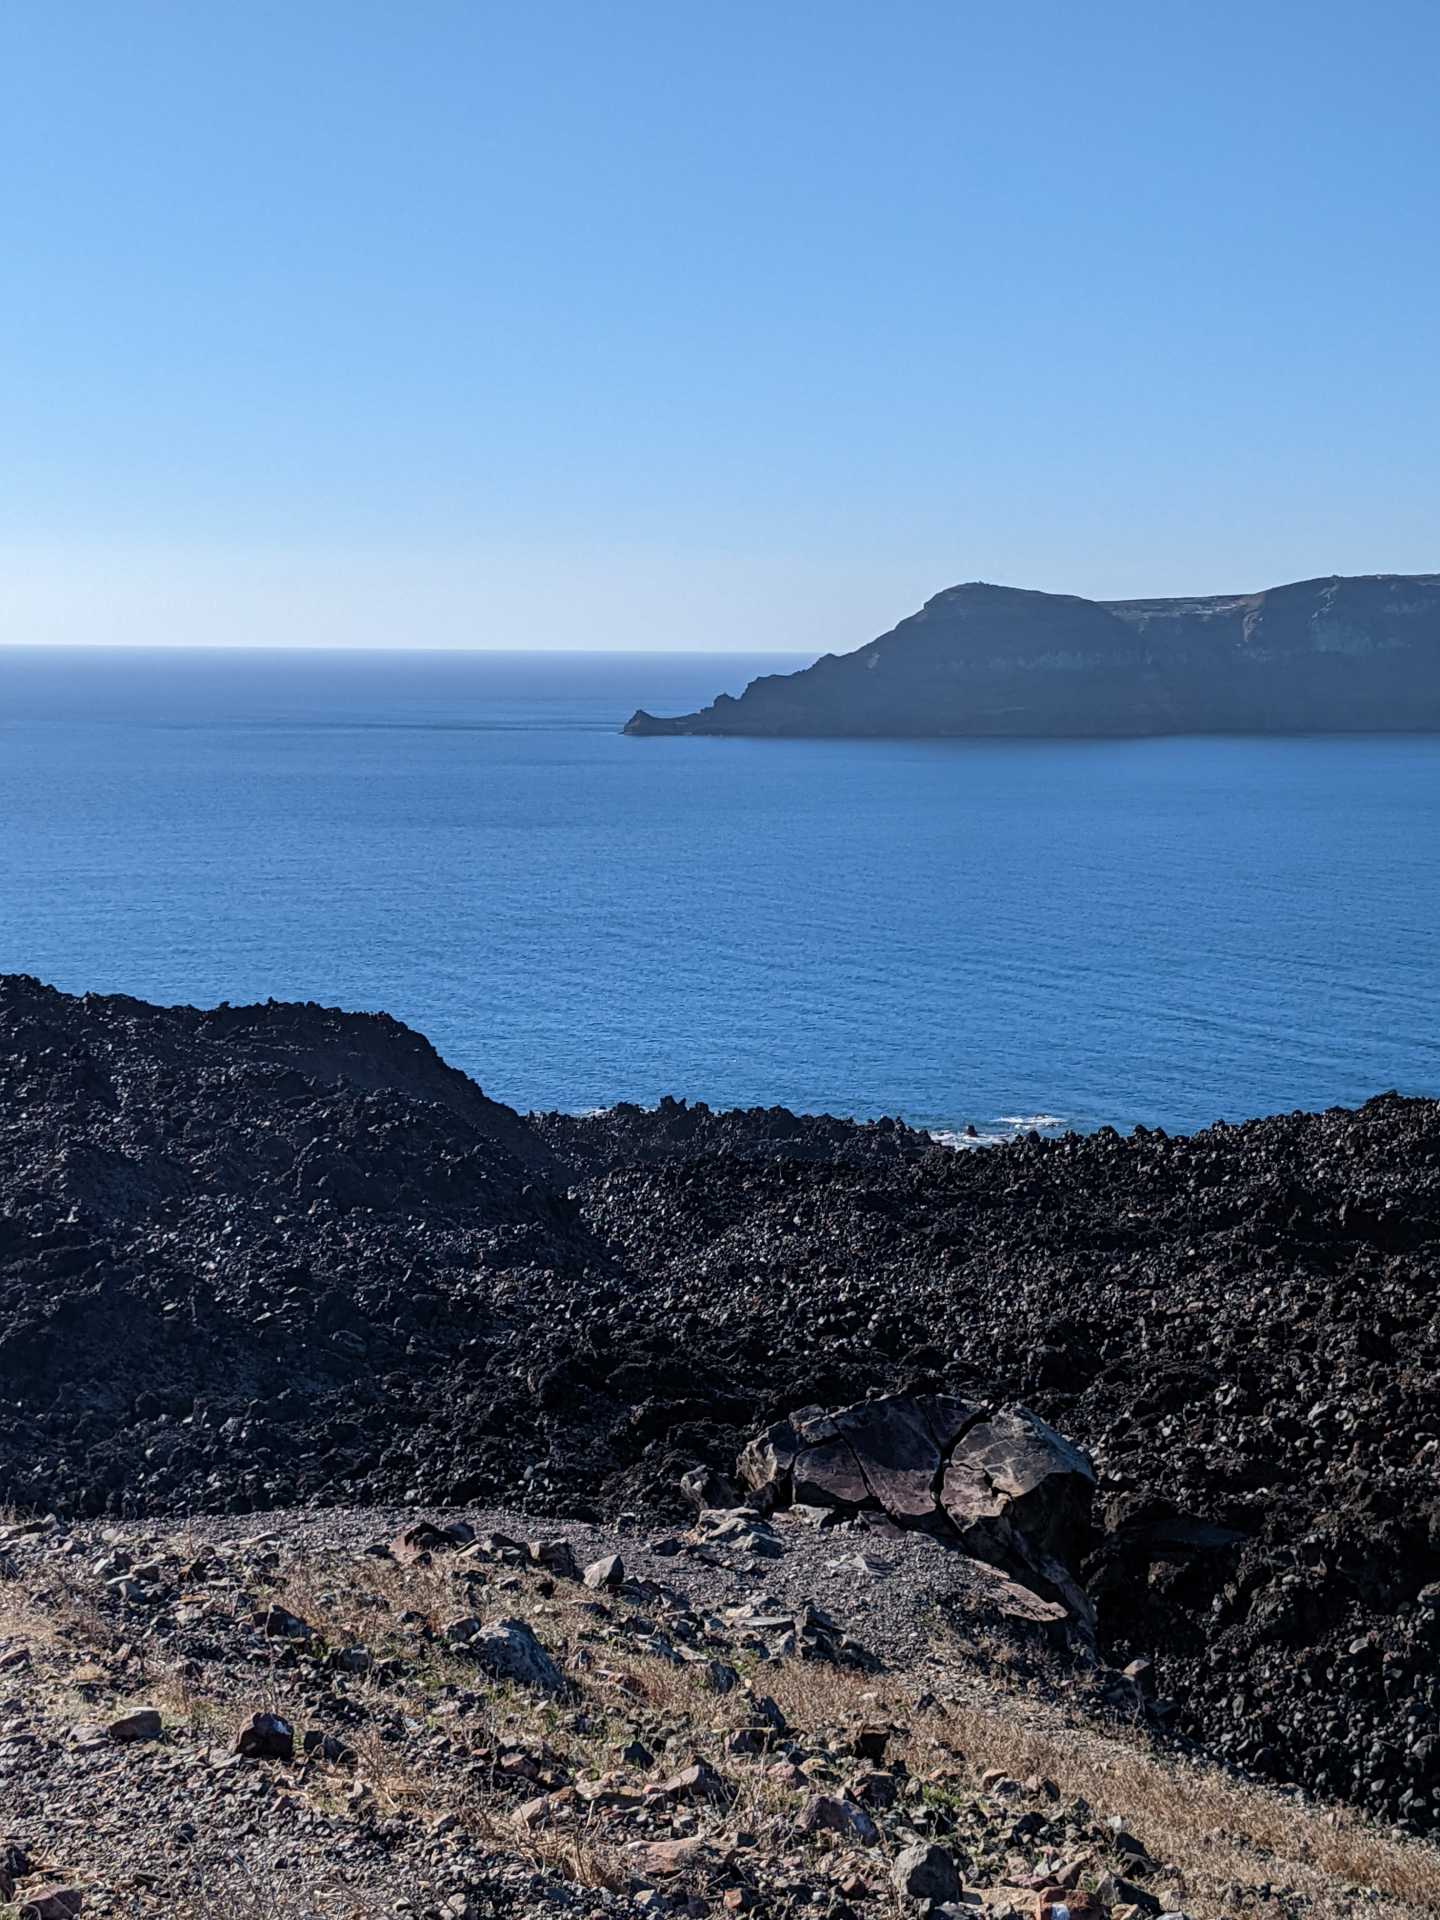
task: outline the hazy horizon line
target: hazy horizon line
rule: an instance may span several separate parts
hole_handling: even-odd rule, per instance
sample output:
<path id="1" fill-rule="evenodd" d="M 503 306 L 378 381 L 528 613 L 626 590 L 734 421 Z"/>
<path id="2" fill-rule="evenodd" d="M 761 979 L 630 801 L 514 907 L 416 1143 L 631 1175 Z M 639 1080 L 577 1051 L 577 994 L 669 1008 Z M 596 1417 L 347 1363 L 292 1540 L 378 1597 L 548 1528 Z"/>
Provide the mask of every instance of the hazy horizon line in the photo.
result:
<path id="1" fill-rule="evenodd" d="M 353 654 L 402 655 L 408 659 L 423 655 L 464 656 L 478 654 L 524 658 L 542 655 L 559 658 L 674 657 L 709 658 L 720 656 L 818 659 L 813 649 L 723 646 L 703 647 L 561 647 L 542 644 L 529 647 L 387 644 L 360 641 L 308 643 L 288 642 L 69 640 L 0 640 L 0 653 L 102 652 L 106 653 Z M 839 652 L 856 651 L 868 642 L 859 642 L 856 647 L 833 650 Z"/>

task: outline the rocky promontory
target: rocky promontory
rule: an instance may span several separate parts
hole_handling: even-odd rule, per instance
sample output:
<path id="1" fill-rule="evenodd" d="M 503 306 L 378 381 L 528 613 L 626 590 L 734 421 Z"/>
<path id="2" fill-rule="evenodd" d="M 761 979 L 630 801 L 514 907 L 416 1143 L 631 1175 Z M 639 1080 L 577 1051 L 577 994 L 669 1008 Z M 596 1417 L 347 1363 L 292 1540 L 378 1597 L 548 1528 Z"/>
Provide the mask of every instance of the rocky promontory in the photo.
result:
<path id="1" fill-rule="evenodd" d="M 828 1610 L 883 1660 L 944 1630 L 977 1653 L 1007 1635 L 1018 1661 L 1054 1661 L 1179 1750 L 1428 1832 L 1440 1829 L 1440 1414 L 1440 1103 L 1385 1094 L 1357 1110 L 1278 1116 L 1176 1138 L 1140 1128 L 954 1152 L 903 1126 L 668 1103 L 596 1116 L 523 1116 L 493 1101 L 396 1021 L 305 1005 L 160 1009 L 126 997 L 69 997 L 26 977 L 0 980 L 0 1503 L 68 1527 L 190 1526 L 203 1515 L 264 1535 L 276 1510 L 514 1508 L 538 1537 L 558 1521 L 653 1543 L 701 1527 L 700 1555 L 733 1557 L 754 1615 L 785 1637 L 758 1598 L 784 1589 L 787 1566 L 838 1566 Z"/>
<path id="2" fill-rule="evenodd" d="M 723 694 L 698 713 L 669 718 L 638 711 L 624 729 L 632 735 L 963 737 L 1140 736 L 1191 733 L 1342 733 L 1440 730 L 1440 574 L 1320 578 L 1249 594 L 1104 602 L 972 581 L 940 593 L 889 632 L 851 653 L 825 656 L 801 672 L 757 678 L 738 698 Z"/>

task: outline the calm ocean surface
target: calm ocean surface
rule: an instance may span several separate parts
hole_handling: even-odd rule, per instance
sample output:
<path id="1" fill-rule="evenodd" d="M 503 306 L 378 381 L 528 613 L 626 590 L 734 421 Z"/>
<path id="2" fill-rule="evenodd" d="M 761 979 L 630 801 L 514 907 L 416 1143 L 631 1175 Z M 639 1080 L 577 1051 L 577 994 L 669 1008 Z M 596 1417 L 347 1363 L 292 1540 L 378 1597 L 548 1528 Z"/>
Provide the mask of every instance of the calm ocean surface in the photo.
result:
<path id="1" fill-rule="evenodd" d="M 1354 1102 L 1384 1088 L 1440 1093 L 1440 739 L 1390 738 L 1023 744 L 628 740 L 617 730 L 634 707 L 679 711 L 799 660 L 743 657 L 0 651 L 0 970 L 26 970 L 69 990 L 123 990 L 163 1002 L 299 998 L 394 1011 L 498 1097 L 519 1106 L 579 1109 L 670 1092 L 723 1104 L 778 1103 L 1002 1135 L 1018 1123 L 1191 1126 L 1273 1110 Z"/>

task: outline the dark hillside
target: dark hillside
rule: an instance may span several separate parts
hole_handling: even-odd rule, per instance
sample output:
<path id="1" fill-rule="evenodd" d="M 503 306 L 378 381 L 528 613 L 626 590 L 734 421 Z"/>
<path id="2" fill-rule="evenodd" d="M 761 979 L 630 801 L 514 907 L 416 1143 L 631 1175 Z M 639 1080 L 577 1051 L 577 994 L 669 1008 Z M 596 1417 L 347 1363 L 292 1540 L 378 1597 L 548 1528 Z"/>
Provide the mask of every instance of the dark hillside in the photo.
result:
<path id="1" fill-rule="evenodd" d="M 537 1513 L 635 1512 L 656 1526 L 679 1512 L 678 1476 L 700 1462 L 728 1470 L 746 1436 L 785 1412 L 915 1383 L 1031 1406 L 1096 1458 L 1098 1525 L 1083 1567 L 1107 1659 L 1152 1655 L 1171 1719 L 1263 1773 L 1299 1779 L 1428 1826 L 1440 1809 L 1440 1413 L 1436 1286 L 1440 1271 L 1440 1104 L 1385 1095 L 1356 1112 L 1290 1115 L 1180 1138 L 1107 1133 L 955 1154 L 902 1129 L 680 1107 L 530 1123 L 491 1102 L 396 1022 L 305 1006 L 199 1012 L 57 993 L 29 979 L 0 983 L 0 1498 L 79 1513 L 177 1513 L 365 1501 L 508 1502 Z"/>

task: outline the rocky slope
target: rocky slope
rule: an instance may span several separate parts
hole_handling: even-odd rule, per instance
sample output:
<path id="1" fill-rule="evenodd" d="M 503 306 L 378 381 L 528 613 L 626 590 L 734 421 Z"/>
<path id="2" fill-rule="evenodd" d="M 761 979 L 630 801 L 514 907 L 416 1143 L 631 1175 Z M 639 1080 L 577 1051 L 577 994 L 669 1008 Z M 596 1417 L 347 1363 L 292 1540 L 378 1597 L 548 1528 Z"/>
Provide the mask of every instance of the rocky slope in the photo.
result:
<path id="1" fill-rule="evenodd" d="M 458 1920 L 740 1913 L 831 1920 L 1031 1920 L 1057 1902 L 1076 1920 L 1192 1920 L 1238 1910 L 1261 1920 L 1391 1920 L 1440 1910 L 1437 1849 L 1230 1779 L 1201 1760 L 1156 1753 L 1133 1727 L 1097 1724 L 1073 1689 L 1031 1661 L 986 1670 L 926 1621 L 920 1601 L 951 1589 L 953 1556 L 917 1537 L 913 1553 L 877 1555 L 855 1519 L 824 1533 L 802 1523 L 762 1525 L 765 1559 L 704 1526 L 663 1540 L 570 1524 L 533 1539 L 521 1515 L 389 1515 L 374 1510 L 268 1515 L 265 1524 L 188 1519 L 182 1529 L 38 1521 L 0 1528 L 0 1903 L 23 1920 L 115 1915 L 116 1920 Z"/>
<path id="2" fill-rule="evenodd" d="M 631 734 L 862 736 L 1123 736 L 1179 733 L 1425 731 L 1440 729 L 1440 575 L 1379 575 L 1306 581 L 1247 595 L 1109 602 L 974 583 L 949 588 L 886 634 L 848 655 L 828 655 L 800 673 L 759 677 L 737 698 L 724 695 L 698 713 L 665 719 L 638 711 L 624 729 Z"/>
<path id="3" fill-rule="evenodd" d="M 1440 1827 L 1440 1427 L 1435 1289 L 1440 1266 L 1440 1104 L 1386 1095 L 1358 1111 L 1285 1116 L 1175 1139 L 1137 1129 L 954 1154 L 904 1129 L 685 1108 L 530 1122 L 495 1104 L 394 1021 L 305 1007 L 161 1011 L 127 999 L 77 999 L 16 977 L 0 982 L 0 1500 L 76 1518 L 239 1513 L 309 1503 L 486 1502 L 576 1518 L 640 1514 L 651 1528 L 690 1519 L 683 1479 L 699 1470 L 709 1503 L 757 1435 L 805 1409 L 835 1410 L 898 1390 L 1034 1411 L 1094 1462 L 1085 1537 L 1066 1524 L 1066 1566 L 1092 1611 L 1100 1670 L 1148 1659 L 1152 1724 L 1260 1775 L 1356 1802 L 1421 1831 Z"/>

